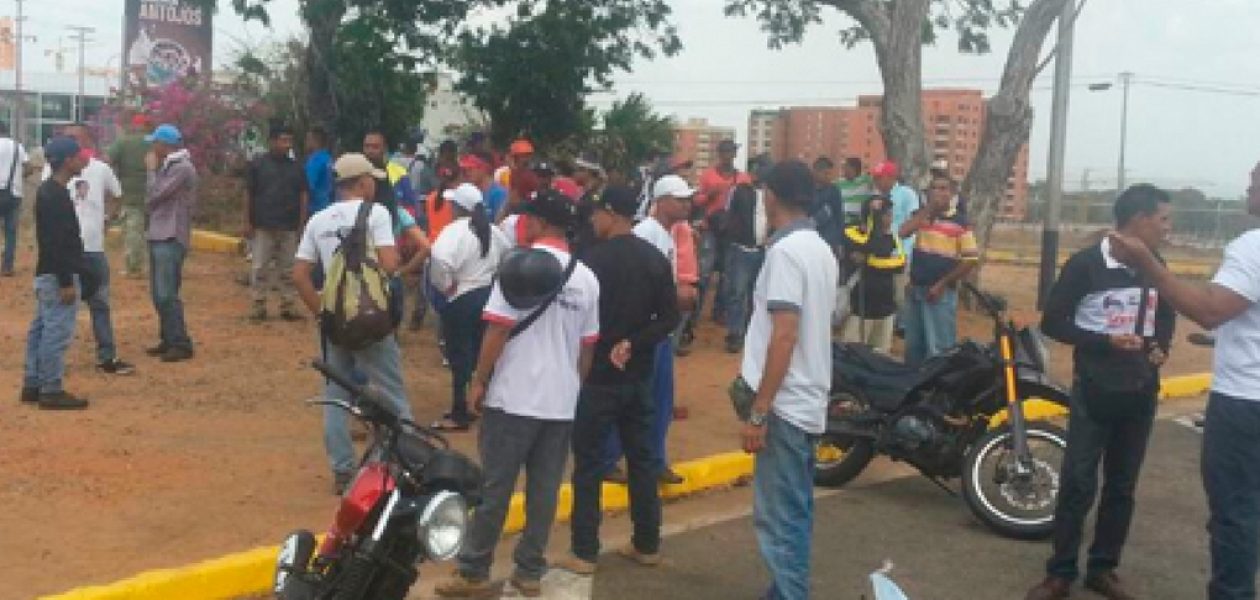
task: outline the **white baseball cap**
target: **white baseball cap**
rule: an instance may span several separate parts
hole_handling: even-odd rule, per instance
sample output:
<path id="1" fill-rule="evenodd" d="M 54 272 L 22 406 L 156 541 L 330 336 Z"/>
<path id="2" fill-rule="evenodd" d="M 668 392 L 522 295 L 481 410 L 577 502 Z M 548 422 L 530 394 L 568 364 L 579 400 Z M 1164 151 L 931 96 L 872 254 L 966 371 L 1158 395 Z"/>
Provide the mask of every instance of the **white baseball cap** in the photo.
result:
<path id="1" fill-rule="evenodd" d="M 455 188 L 446 190 L 442 193 L 442 197 L 455 203 L 455 204 L 468 211 L 474 210 L 477 206 L 483 202 L 483 195 L 479 188 L 469 183 L 463 183 Z"/>
<path id="2" fill-rule="evenodd" d="M 657 180 L 652 188 L 653 198 L 670 197 L 682 199 L 690 198 L 695 195 L 696 191 L 690 187 L 686 181 L 681 177 L 676 175 L 666 175 Z"/>

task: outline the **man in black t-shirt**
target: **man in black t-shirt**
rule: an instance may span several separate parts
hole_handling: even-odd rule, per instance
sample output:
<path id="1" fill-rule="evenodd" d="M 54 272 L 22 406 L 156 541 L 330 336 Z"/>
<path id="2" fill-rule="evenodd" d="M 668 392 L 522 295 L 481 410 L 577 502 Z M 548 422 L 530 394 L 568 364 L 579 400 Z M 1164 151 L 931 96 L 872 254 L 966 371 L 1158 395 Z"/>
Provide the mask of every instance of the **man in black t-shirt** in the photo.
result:
<path id="1" fill-rule="evenodd" d="M 599 553 L 600 493 L 605 467 L 604 447 L 614 428 L 619 435 L 627 461 L 631 516 L 634 526 L 632 544 L 621 552 L 643 566 L 659 563 L 661 509 L 657 485 L 660 460 L 655 454 L 653 437 L 654 403 L 649 383 L 656 346 L 678 325 L 679 315 L 673 270 L 668 260 L 657 248 L 632 233 L 633 218 L 638 207 L 635 191 L 625 187 L 610 187 L 593 200 L 592 226 L 600 242 L 589 249 L 583 260 L 600 280 L 600 336 L 592 368 L 581 390 L 573 430 L 574 469 L 573 473 L 572 554 L 559 565 L 578 574 L 593 574 Z"/>

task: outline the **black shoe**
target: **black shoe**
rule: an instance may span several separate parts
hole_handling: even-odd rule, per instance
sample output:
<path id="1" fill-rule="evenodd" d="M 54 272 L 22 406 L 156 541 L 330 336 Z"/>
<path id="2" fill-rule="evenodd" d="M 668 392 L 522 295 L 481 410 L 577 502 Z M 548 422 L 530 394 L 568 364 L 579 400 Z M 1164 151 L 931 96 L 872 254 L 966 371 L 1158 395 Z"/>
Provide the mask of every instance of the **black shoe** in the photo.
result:
<path id="1" fill-rule="evenodd" d="M 351 473 L 334 472 L 333 481 L 333 494 L 337 496 L 343 495 L 353 480 L 354 475 Z"/>
<path id="2" fill-rule="evenodd" d="M 666 467 L 659 476 L 659 483 L 674 485 L 683 483 L 685 479 L 670 468 Z"/>
<path id="3" fill-rule="evenodd" d="M 603 481 L 623 485 L 628 484 L 628 477 L 626 472 L 619 466 L 615 466 L 604 475 Z"/>
<path id="4" fill-rule="evenodd" d="M 89 403 L 86 399 L 77 397 L 63 391 L 61 392 L 47 394 L 41 393 L 38 400 L 39 408 L 43 410 L 78 410 L 85 409 Z"/>
<path id="5" fill-rule="evenodd" d="M 152 357 L 161 357 L 168 351 L 169 347 L 165 343 L 152 347 L 145 349 L 145 354 Z"/>
<path id="6" fill-rule="evenodd" d="M 194 355 L 192 348 L 178 347 L 170 347 L 161 356 L 161 361 L 168 363 L 178 362 L 191 359 Z"/>
<path id="7" fill-rule="evenodd" d="M 127 362 L 115 358 L 108 361 L 98 363 L 96 367 L 98 371 L 112 375 L 131 375 L 135 373 L 135 367 Z"/>
<path id="8" fill-rule="evenodd" d="M 29 404 L 39 403 L 39 393 L 38 388 L 28 388 L 24 387 L 21 391 L 20 396 L 20 402 Z"/>
<path id="9" fill-rule="evenodd" d="M 304 320 L 304 318 L 301 314 L 290 309 L 281 310 L 280 317 L 283 321 L 290 322 L 295 322 Z"/>

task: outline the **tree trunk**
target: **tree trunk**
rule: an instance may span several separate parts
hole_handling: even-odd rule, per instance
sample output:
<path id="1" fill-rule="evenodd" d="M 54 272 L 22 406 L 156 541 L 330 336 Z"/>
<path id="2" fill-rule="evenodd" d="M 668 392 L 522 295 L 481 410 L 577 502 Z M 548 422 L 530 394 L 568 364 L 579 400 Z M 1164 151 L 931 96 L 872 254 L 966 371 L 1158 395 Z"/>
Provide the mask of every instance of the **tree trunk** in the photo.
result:
<path id="1" fill-rule="evenodd" d="M 922 114 L 922 25 L 929 15 L 930 0 L 903 0 L 875 7 L 862 16 L 855 15 L 871 35 L 884 87 L 880 126 L 887 155 L 901 167 L 902 180 L 916 189 L 922 189 L 929 164 L 929 158 Z"/>
<path id="2" fill-rule="evenodd" d="M 303 0 L 301 13 L 309 32 L 310 37 L 306 50 L 306 65 L 308 72 L 308 111 L 312 123 L 320 125 L 331 135 L 338 131 L 339 109 L 336 99 L 334 71 L 336 33 L 346 11 L 345 0 Z"/>
<path id="3" fill-rule="evenodd" d="M 1028 141 L 1033 115 L 1029 95 L 1044 40 L 1068 0 L 1035 0 L 1027 9 L 1016 31 L 1006 62 L 999 91 L 988 101 L 983 132 L 975 160 L 962 186 L 962 194 L 968 201 L 968 210 L 972 218 L 981 252 L 985 253 L 998 209 L 1005 197 L 1007 186 L 1015 161 Z"/>

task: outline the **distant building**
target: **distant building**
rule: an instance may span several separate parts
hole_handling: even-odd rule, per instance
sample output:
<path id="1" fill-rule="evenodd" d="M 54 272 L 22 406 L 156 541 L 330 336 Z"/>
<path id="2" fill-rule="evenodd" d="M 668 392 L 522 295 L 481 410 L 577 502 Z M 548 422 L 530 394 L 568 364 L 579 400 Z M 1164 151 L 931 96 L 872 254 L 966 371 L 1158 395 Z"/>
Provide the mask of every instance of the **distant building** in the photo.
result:
<path id="1" fill-rule="evenodd" d="M 794 158 L 809 162 L 820 156 L 826 156 L 838 162 L 848 157 L 859 157 L 868 166 L 887 157 L 879 127 L 883 96 L 860 96 L 857 107 L 794 107 L 771 111 L 755 110 L 749 116 L 750 156 L 768 151 L 775 160 Z M 939 89 L 922 91 L 922 109 L 927 140 L 932 162 L 946 164 L 952 177 L 961 181 L 967 174 L 978 149 L 985 116 L 985 100 L 980 90 Z M 1027 212 L 1028 180 L 1028 148 L 1025 144 L 1016 160 L 1004 203 L 998 213 L 999 219 L 1022 220 Z"/>
<path id="2" fill-rule="evenodd" d="M 78 77 L 76 73 L 53 73 L 25 72 L 23 82 L 24 131 L 16 133 L 21 141 L 29 145 L 39 146 L 58 132 L 63 126 L 79 120 L 91 122 L 104 106 L 112 84 L 117 82 L 117 74 L 84 77 L 84 97 L 78 97 Z M 0 120 L 12 127 L 15 121 L 16 112 L 15 75 L 13 71 L 0 71 Z M 81 101 L 82 105 L 81 113 L 78 106 Z"/>
<path id="3" fill-rule="evenodd" d="M 444 140 L 469 125 L 479 121 L 477 110 L 467 98 L 455 90 L 453 76 L 448 73 L 437 73 L 425 99 L 425 108 L 420 126 L 427 132 L 426 145 L 435 148 Z"/>
<path id="4" fill-rule="evenodd" d="M 14 22 L 10 16 L 0 17 L 0 70 L 7 71 L 11 71 L 15 69 L 15 49 L 16 34 L 14 28 Z"/>
<path id="5" fill-rule="evenodd" d="M 735 140 L 735 128 L 711 125 L 706 119 L 698 118 L 692 118 L 682 124 L 675 124 L 674 129 L 674 148 L 673 152 L 676 159 L 689 159 L 693 161 L 693 176 L 697 175 L 714 164 L 717 158 L 716 149 L 718 143 L 723 140 Z"/>

